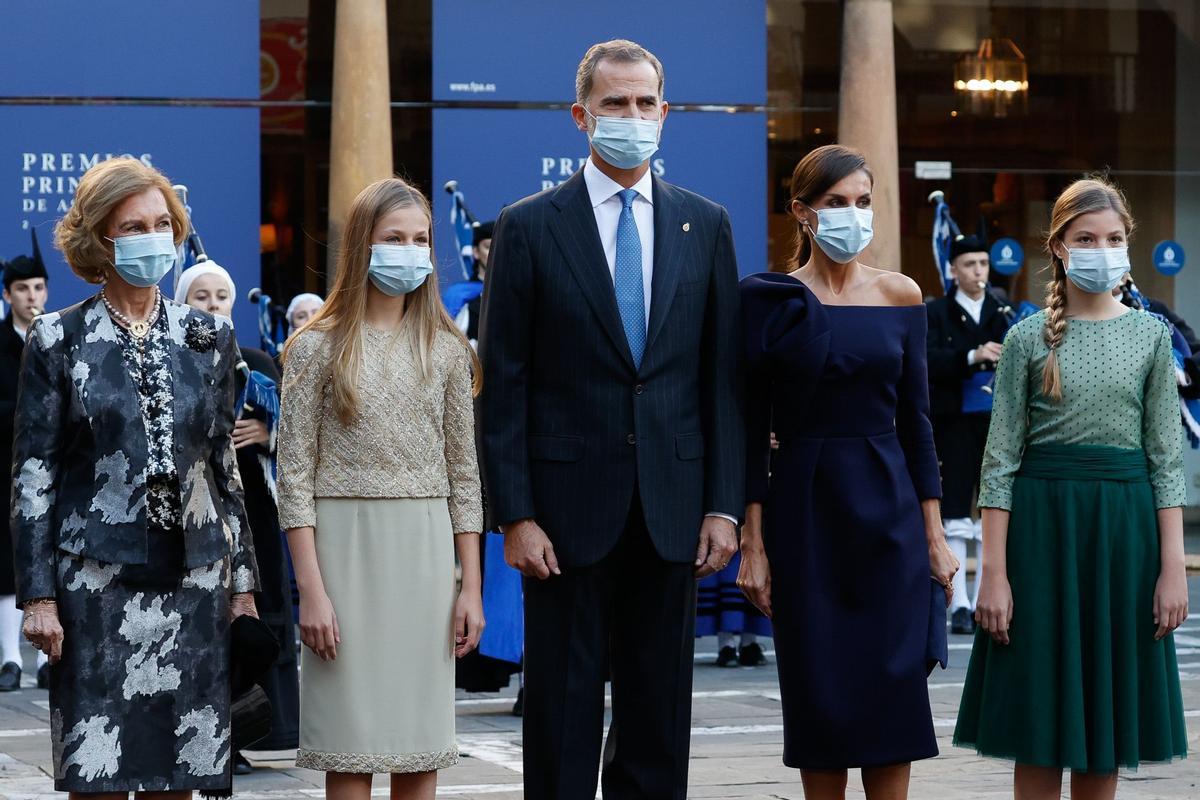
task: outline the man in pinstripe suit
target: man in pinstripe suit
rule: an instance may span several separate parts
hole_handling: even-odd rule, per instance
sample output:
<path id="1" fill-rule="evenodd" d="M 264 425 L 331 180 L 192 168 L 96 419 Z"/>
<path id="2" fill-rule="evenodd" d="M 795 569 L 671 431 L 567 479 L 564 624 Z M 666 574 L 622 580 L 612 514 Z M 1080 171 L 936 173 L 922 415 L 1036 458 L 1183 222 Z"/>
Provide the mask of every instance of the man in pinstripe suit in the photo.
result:
<path id="1" fill-rule="evenodd" d="M 603 731 L 605 680 L 612 676 L 613 720 L 603 749 L 605 798 L 685 798 L 687 788 L 696 579 L 722 568 L 736 551 L 736 525 L 743 512 L 744 450 L 737 271 L 728 214 L 722 207 L 652 176 L 649 167 L 666 114 L 662 68 L 652 53 L 621 39 L 591 47 L 578 68 L 573 118 L 592 144 L 588 164 L 564 183 L 506 208 L 496 224 L 480 334 L 485 386 L 481 404 L 482 444 L 491 521 L 504 532 L 507 561 L 526 575 L 526 670 L 524 729 L 525 796 L 531 800 L 594 798 Z"/>

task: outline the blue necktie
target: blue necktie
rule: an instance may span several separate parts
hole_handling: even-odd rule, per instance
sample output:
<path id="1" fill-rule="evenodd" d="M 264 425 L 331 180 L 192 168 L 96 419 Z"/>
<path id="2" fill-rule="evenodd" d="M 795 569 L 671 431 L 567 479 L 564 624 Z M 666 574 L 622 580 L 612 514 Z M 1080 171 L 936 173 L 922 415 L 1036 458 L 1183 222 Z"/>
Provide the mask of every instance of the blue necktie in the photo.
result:
<path id="1" fill-rule="evenodd" d="M 614 283 L 618 308 L 635 365 L 640 368 L 646 342 L 645 303 L 641 243 L 632 207 L 637 192 L 633 189 L 625 189 L 618 193 L 623 205 L 617 229 Z"/>

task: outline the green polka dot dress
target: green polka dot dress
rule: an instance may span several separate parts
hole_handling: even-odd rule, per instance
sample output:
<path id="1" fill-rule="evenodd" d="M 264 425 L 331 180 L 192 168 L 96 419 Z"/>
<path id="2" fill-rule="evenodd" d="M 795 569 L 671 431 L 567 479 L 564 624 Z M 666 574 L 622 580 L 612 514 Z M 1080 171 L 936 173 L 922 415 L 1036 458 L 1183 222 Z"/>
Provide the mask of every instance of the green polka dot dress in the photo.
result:
<path id="1" fill-rule="evenodd" d="M 1064 399 L 1055 403 L 1041 393 L 1042 371 L 1049 352 L 1042 335 L 1046 312 L 1036 314 L 1009 330 L 997 370 L 992 417 L 982 471 L 979 507 L 1010 510 L 1006 565 L 1014 603 L 1009 645 L 996 645 L 982 629 L 976 635 L 955 733 L 955 744 L 1021 763 L 1099 773 L 1185 756 L 1187 738 L 1173 637 L 1154 642 L 1153 597 L 1159 573 L 1159 543 L 1156 510 L 1184 505 L 1183 435 L 1169 330 L 1162 321 L 1144 312 L 1131 311 L 1110 320 L 1069 320 L 1058 354 Z"/>

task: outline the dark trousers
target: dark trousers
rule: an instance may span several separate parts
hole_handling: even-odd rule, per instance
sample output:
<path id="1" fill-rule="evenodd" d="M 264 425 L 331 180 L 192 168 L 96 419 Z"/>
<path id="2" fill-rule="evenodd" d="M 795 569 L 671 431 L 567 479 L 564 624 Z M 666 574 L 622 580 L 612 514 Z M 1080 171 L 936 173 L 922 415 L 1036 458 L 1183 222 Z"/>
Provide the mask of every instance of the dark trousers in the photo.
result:
<path id="1" fill-rule="evenodd" d="M 569 570 L 543 581 L 525 578 L 525 705 L 523 723 L 524 795 L 527 800 L 592 800 L 595 796 L 603 733 L 605 681 L 612 680 L 612 721 L 603 749 L 603 793 L 606 800 L 682 800 L 686 798 L 690 729 L 696 593 L 693 564 L 666 563 L 658 555 L 646 529 L 640 502 L 635 498 L 623 536 L 612 552 L 597 564 Z"/>
<path id="2" fill-rule="evenodd" d="M 987 439 L 990 421 L 990 413 L 971 413 L 973 414 L 938 415 L 932 421 L 938 458 L 941 469 L 942 491 L 941 513 L 943 519 L 957 519 L 970 517 L 980 478 L 982 461 Z"/>

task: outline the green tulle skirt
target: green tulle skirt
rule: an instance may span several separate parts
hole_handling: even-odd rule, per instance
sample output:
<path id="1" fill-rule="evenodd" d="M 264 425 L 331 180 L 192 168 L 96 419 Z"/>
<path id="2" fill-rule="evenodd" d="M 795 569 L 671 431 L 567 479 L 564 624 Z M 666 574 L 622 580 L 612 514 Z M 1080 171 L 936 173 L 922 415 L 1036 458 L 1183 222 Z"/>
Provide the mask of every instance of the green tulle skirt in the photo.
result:
<path id="1" fill-rule="evenodd" d="M 1160 564 L 1157 519 L 1143 451 L 1094 446 L 1037 445 L 1027 448 L 1014 484 L 1007 548 L 1008 575 L 1015 604 L 1009 646 L 995 644 L 981 628 L 976 634 L 954 737 L 955 744 L 1024 764 L 1100 773 L 1183 757 L 1188 745 L 1173 637 L 1154 641 L 1153 600 Z"/>

